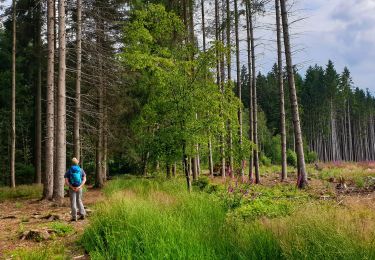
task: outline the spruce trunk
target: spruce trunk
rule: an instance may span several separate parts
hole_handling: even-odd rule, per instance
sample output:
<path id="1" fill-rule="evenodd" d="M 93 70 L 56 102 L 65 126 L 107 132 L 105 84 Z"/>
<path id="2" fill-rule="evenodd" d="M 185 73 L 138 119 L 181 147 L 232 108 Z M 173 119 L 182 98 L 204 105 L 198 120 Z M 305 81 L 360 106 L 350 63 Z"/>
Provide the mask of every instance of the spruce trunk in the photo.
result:
<path id="1" fill-rule="evenodd" d="M 61 203 L 64 196 L 64 176 L 66 169 L 66 25 L 65 0 L 60 0 L 58 9 L 59 15 L 59 73 L 57 95 L 57 118 L 56 141 L 56 170 L 54 173 L 54 185 L 53 198 L 59 203 Z"/>
<path id="2" fill-rule="evenodd" d="M 46 129 L 45 152 L 45 174 L 44 178 L 43 199 L 51 199 L 53 192 L 53 182 L 54 160 L 54 95 L 55 97 L 54 90 L 54 71 L 55 49 L 55 15 L 54 11 L 55 1 L 53 0 L 48 0 L 47 5 L 47 36 L 48 52 L 47 75 L 47 83 L 46 98 L 47 102 L 46 113 Z"/>
<path id="3" fill-rule="evenodd" d="M 280 0 L 283 31 L 285 52 L 287 69 L 289 89 L 290 95 L 290 99 L 292 110 L 292 114 L 293 122 L 296 144 L 296 148 L 298 164 L 299 169 L 298 170 L 299 174 L 297 183 L 299 188 L 304 188 L 307 184 L 307 174 L 305 164 L 303 145 L 302 132 L 301 130 L 299 113 L 298 102 L 295 84 L 294 78 L 294 74 L 291 49 L 290 42 L 289 32 L 288 15 L 286 7 L 286 0 Z"/>
<path id="4" fill-rule="evenodd" d="M 281 181 L 286 180 L 287 176 L 287 168 L 286 145 L 286 139 L 285 112 L 284 91 L 283 72 L 282 49 L 281 27 L 280 12 L 280 0 L 275 0 L 276 17 L 277 35 L 277 41 L 278 63 L 278 80 L 280 100 L 280 119 L 281 141 L 281 156 L 282 160 L 281 165 L 282 163 Z"/>
<path id="5" fill-rule="evenodd" d="M 12 50 L 12 78 L 11 111 L 11 148 L 10 169 L 10 176 L 11 188 L 15 188 L 16 184 L 15 175 L 15 166 L 16 144 L 16 2 L 17 1 L 13 0 L 12 3 L 13 8 L 12 13 Z"/>
<path id="6" fill-rule="evenodd" d="M 80 139 L 81 117 L 81 77 L 82 55 L 82 0 L 77 0 L 77 14 L 76 49 L 77 61 L 76 68 L 77 72 L 76 76 L 75 97 L 75 104 L 74 127 L 73 138 L 74 146 L 74 156 L 80 161 L 81 146 Z"/>

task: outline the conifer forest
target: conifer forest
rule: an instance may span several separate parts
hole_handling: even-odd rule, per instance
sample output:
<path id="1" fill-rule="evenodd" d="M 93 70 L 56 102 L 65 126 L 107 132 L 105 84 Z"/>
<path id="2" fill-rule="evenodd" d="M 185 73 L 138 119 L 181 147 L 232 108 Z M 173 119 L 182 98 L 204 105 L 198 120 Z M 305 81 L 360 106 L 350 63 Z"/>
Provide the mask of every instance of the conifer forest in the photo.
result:
<path id="1" fill-rule="evenodd" d="M 341 1 L 267 0 L 0 0 L 0 259 L 375 259 L 375 100 L 373 76 L 374 39 L 375 6 L 371 0 Z M 308 8 L 317 11 L 308 18 Z M 314 47 L 300 46 L 305 41 Z M 78 179 L 72 179 L 78 167 Z M 312 39 L 311 32 L 321 35 Z"/>

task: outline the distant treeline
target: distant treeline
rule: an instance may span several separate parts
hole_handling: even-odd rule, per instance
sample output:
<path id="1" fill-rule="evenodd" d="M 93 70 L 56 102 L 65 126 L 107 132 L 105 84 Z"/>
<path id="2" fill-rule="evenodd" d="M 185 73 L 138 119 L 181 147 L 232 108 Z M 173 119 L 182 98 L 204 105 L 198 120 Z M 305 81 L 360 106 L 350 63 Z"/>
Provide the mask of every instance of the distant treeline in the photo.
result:
<path id="1" fill-rule="evenodd" d="M 305 142 L 306 150 L 314 151 L 320 161 L 362 161 L 375 160 L 375 127 L 374 123 L 375 107 L 375 99 L 368 90 L 364 90 L 354 86 L 349 69 L 345 67 L 342 73 L 337 72 L 332 61 L 329 61 L 325 68 L 317 65 L 308 67 L 304 78 L 296 71 L 295 76 L 301 112 L 302 128 Z M 259 105 L 266 121 L 266 127 L 260 129 L 261 146 L 268 156 L 272 158 L 272 145 L 268 143 L 273 140 L 269 137 L 280 134 L 279 103 L 277 97 L 279 93 L 277 82 L 277 65 L 266 75 L 259 73 L 257 79 L 259 98 Z M 294 149 L 294 140 L 290 110 L 290 101 L 285 98 L 287 117 L 288 149 Z M 247 105 L 249 96 L 246 91 L 247 87 L 243 87 L 243 104 Z M 244 68 L 242 74 L 243 82 L 249 82 L 244 78 L 248 77 Z"/>

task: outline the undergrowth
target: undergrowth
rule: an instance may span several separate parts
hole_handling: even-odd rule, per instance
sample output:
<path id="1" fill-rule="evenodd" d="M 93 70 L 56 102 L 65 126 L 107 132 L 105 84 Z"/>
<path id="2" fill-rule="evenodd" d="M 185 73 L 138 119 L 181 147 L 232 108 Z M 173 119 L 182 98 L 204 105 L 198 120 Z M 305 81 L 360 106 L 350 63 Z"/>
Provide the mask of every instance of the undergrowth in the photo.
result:
<path id="1" fill-rule="evenodd" d="M 214 189 L 204 181 L 196 186 L 196 190 L 190 194 L 185 191 L 185 184 L 183 180 L 170 180 L 129 178 L 116 180 L 108 184 L 105 190 L 109 200 L 99 206 L 97 213 L 92 220 L 91 226 L 86 230 L 82 238 L 82 243 L 93 259 L 358 259 L 373 259 L 375 255 L 374 233 L 375 213 L 365 209 L 357 209 L 354 213 L 349 209 L 313 200 L 308 194 L 297 190 L 293 186 L 283 185 L 270 188 L 262 186 L 244 186 L 240 185 L 228 187 L 216 184 Z"/>
<path id="2" fill-rule="evenodd" d="M 43 245 L 39 247 L 33 248 L 22 248 L 15 250 L 8 254 L 7 253 L 7 257 L 9 257 L 9 259 L 21 260 L 48 260 L 60 260 L 67 259 L 67 255 L 65 253 L 65 249 L 61 244 L 60 242 L 54 242 L 56 243 L 45 245 Z"/>
<path id="3" fill-rule="evenodd" d="M 15 188 L 5 187 L 0 187 L 0 202 L 1 202 L 8 199 L 32 199 L 41 198 L 42 194 L 42 186 L 40 185 L 20 185 Z"/>

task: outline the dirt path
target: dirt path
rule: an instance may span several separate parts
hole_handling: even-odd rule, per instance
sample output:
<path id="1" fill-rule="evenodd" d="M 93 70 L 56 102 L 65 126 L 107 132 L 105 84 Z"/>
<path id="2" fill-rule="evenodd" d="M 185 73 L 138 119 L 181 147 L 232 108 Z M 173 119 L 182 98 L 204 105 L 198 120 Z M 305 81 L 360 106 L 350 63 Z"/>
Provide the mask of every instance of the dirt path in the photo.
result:
<path id="1" fill-rule="evenodd" d="M 76 222 L 70 222 L 70 209 L 69 198 L 64 198 L 64 202 L 62 206 L 57 206 L 55 203 L 36 200 L 13 200 L 0 203 L 0 259 L 4 258 L 4 254 L 10 251 L 21 248 L 38 247 L 52 242 L 49 240 L 38 242 L 30 240 L 21 240 L 20 236 L 23 232 L 31 230 L 42 230 L 50 227 L 51 223 L 55 221 L 63 222 L 73 227 L 74 232 L 62 237 L 58 237 L 53 240 L 55 242 L 57 241 L 62 243 L 66 246 L 71 249 L 70 256 L 82 255 L 82 251 L 74 247 L 74 242 L 83 231 L 88 222 L 87 218 Z M 89 188 L 84 194 L 83 200 L 89 214 L 94 204 L 104 199 L 100 190 Z"/>

